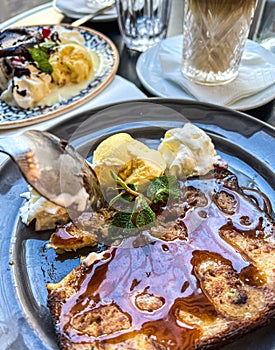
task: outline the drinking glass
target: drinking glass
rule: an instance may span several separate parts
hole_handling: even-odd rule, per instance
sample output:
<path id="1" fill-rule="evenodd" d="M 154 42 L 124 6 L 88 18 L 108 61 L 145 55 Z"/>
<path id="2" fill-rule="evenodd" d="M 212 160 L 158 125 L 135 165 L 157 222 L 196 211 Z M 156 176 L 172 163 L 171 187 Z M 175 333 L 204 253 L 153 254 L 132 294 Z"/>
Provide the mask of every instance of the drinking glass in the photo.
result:
<path id="1" fill-rule="evenodd" d="M 255 39 L 257 41 L 264 47 L 269 50 L 273 53 L 275 54 L 275 3 L 271 2 L 267 4 L 266 17 L 262 18 L 261 29 L 257 35 Z"/>
<path id="2" fill-rule="evenodd" d="M 151 47 L 166 37 L 170 14 L 171 0 L 116 0 L 116 4 L 118 17 L 118 22 L 121 34 L 127 47 L 130 49 L 142 52 Z"/>
<path id="3" fill-rule="evenodd" d="M 185 0 L 185 6 L 183 36 L 183 47 L 182 72 L 184 76 L 198 83 L 209 85 L 218 85 L 227 83 L 233 80 L 237 77 L 240 63 L 246 41 L 257 2 L 257 0 Z"/>

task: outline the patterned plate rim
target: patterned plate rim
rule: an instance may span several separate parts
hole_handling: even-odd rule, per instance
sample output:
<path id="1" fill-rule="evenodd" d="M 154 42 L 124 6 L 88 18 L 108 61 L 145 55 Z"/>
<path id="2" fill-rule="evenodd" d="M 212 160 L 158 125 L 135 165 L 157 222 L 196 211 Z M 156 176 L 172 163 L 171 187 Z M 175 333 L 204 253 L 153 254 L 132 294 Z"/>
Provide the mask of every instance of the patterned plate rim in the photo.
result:
<path id="1" fill-rule="evenodd" d="M 97 31 L 83 26 L 79 27 L 74 27 L 70 25 L 66 24 L 55 24 L 57 25 L 49 24 L 40 24 L 38 25 L 33 25 L 27 26 L 27 28 L 36 27 L 38 28 L 43 27 L 47 27 L 51 28 L 55 27 L 62 27 L 67 28 L 72 30 L 83 31 L 94 36 L 98 37 L 102 40 L 106 42 L 110 48 L 113 57 L 113 61 L 111 69 L 104 78 L 103 81 L 98 83 L 98 85 L 84 96 L 79 98 L 77 101 L 74 101 L 67 105 L 61 106 L 54 110 L 47 112 L 47 108 L 44 113 L 40 114 L 36 116 L 25 117 L 19 120 L 11 121 L 0 121 L 0 129 L 14 128 L 23 126 L 27 126 L 51 119 L 74 109 L 87 102 L 93 98 L 106 88 L 113 80 L 118 69 L 119 61 L 119 54 L 117 49 L 113 42 L 109 38 L 103 34 Z M 0 107 L 0 114 L 3 113 L 1 106 Z M 18 112 L 22 110 L 18 108 Z"/>

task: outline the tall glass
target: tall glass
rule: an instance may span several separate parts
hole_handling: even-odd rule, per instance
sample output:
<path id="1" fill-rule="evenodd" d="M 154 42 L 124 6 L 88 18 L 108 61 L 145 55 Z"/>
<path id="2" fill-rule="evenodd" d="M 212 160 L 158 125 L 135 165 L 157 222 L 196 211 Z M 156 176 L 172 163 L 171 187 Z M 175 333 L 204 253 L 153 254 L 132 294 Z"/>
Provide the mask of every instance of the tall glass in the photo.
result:
<path id="1" fill-rule="evenodd" d="M 130 49 L 143 52 L 166 37 L 170 14 L 171 0 L 116 0 L 118 18 L 118 22 L 121 34 L 127 47 Z"/>
<path id="2" fill-rule="evenodd" d="M 237 77 L 239 66 L 255 9 L 258 0 L 185 0 L 185 10 L 183 36 L 183 49 L 182 72 L 187 78 L 199 83 L 209 85 L 218 85 L 228 83 Z"/>

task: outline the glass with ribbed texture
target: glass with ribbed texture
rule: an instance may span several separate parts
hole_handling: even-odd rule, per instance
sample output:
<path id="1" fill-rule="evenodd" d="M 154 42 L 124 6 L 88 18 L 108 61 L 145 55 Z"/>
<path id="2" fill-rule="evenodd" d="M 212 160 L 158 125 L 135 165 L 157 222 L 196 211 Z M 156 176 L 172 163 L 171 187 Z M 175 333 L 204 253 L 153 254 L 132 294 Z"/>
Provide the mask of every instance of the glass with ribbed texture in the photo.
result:
<path id="1" fill-rule="evenodd" d="M 255 9 L 257 0 L 185 0 L 185 12 L 184 16 L 182 72 L 184 76 L 198 83 L 210 85 L 216 85 L 228 83 L 237 77 L 239 66 Z"/>

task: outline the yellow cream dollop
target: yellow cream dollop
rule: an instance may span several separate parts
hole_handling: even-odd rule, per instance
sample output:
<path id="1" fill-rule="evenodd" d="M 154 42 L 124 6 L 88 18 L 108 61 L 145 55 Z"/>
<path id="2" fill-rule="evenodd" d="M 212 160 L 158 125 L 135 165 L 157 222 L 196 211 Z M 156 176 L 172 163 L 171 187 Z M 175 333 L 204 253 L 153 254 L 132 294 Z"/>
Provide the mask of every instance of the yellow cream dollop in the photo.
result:
<path id="1" fill-rule="evenodd" d="M 165 161 L 160 153 L 156 150 L 151 149 L 141 142 L 134 139 L 127 133 L 119 133 L 108 138 L 102 142 L 94 152 L 93 162 L 93 166 L 100 182 L 104 186 L 109 186 L 112 184 L 113 180 L 110 172 L 113 171 L 127 183 L 138 185 L 143 184 L 163 174 L 166 167 Z"/>
<path id="2" fill-rule="evenodd" d="M 71 83 L 76 84 L 86 80 L 89 76 L 93 67 L 92 59 L 90 53 L 85 47 L 80 45 L 76 43 L 70 43 L 57 47 L 55 52 L 50 56 L 49 61 L 53 68 L 52 77 L 56 85 L 62 86 Z"/>

